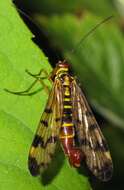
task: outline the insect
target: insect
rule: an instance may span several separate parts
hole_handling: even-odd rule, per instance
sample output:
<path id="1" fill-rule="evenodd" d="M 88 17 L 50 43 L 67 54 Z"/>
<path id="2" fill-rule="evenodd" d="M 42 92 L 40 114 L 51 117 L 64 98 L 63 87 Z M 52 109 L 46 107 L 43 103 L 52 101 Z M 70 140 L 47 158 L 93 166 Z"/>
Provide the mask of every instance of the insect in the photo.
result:
<path id="1" fill-rule="evenodd" d="M 51 91 L 49 95 L 45 110 L 44 111 L 39 122 L 38 128 L 35 135 L 29 152 L 28 163 L 28 167 L 32 175 L 36 176 L 46 169 L 51 161 L 54 154 L 57 142 L 60 141 L 63 150 L 65 154 L 69 161 L 70 165 L 77 168 L 81 166 L 82 159 L 83 161 L 84 159 L 88 167 L 94 175 L 98 178 L 103 181 L 107 181 L 111 178 L 113 170 L 113 166 L 111 156 L 108 147 L 107 143 L 102 133 L 92 112 L 83 93 L 81 89 L 78 85 L 74 77 L 69 72 L 70 67 L 68 63 L 64 60 L 65 61 L 59 61 L 56 66 L 53 70 L 50 76 L 50 79 L 53 83 Z M 36 77 L 35 83 L 39 78 Z M 13 93 L 7 89 L 6 91 Z M 18 92 L 14 94 L 19 94 Z M 39 81 L 42 83 L 42 80 Z"/>
<path id="2" fill-rule="evenodd" d="M 85 155 L 85 160 L 88 167 L 96 177 L 103 181 L 106 181 L 110 179 L 112 175 L 113 166 L 112 165 L 112 161 L 105 138 L 104 138 L 100 129 L 90 108 L 83 93 L 77 83 L 75 79 L 69 73 L 69 64 L 65 61 L 59 61 L 52 73 L 50 78 L 53 82 L 53 86 L 49 96 L 47 104 L 39 123 L 38 128 L 31 147 L 29 152 L 28 165 L 30 171 L 33 176 L 40 174 L 40 172 L 46 168 L 51 161 L 52 157 L 54 153 L 57 141 L 59 140 L 66 156 L 67 156 L 71 165 L 75 167 L 80 167 L 81 161 Z M 75 136 L 78 141 L 78 145 L 76 147 Z"/>

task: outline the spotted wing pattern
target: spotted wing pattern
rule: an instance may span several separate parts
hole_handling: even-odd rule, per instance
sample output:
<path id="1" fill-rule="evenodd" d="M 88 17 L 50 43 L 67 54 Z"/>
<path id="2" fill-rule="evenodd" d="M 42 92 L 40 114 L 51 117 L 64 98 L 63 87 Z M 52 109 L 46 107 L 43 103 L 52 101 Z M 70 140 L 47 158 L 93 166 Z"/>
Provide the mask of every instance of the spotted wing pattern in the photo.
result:
<path id="1" fill-rule="evenodd" d="M 73 114 L 74 121 L 76 130 L 77 131 L 77 135 L 81 149 L 85 155 L 86 163 L 88 167 L 96 177 L 103 181 L 106 181 L 110 179 L 112 175 L 113 166 L 112 161 L 105 138 L 103 137 L 102 133 L 90 108 L 80 88 L 77 84 L 75 80 L 74 81 L 73 79 L 71 88 L 72 90 L 71 94 L 72 94 Z"/>
<path id="2" fill-rule="evenodd" d="M 38 126 L 38 128 L 31 147 L 30 149 L 28 162 L 28 166 L 31 173 L 34 176 L 38 175 L 43 170 L 46 168 L 47 168 L 48 164 L 50 163 L 55 150 L 57 139 L 58 141 L 59 135 L 59 131 L 61 126 L 62 110 L 62 98 L 61 87 L 61 83 L 59 80 L 55 80 L 53 87 L 49 96 L 47 104 Z"/>

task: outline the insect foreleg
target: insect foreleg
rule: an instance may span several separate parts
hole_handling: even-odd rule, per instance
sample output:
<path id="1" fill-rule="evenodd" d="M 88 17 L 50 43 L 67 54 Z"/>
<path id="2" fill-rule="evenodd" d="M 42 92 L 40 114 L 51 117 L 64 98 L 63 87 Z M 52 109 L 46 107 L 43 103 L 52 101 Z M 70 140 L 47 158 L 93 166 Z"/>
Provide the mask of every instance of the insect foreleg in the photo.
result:
<path id="1" fill-rule="evenodd" d="M 40 70 L 38 74 L 33 74 L 29 71 L 27 69 L 24 71 L 28 72 L 26 73 L 35 78 L 40 78 L 44 79 L 48 78 L 49 75 L 48 75 L 47 71 L 46 71 L 43 69 Z M 42 72 L 44 75 L 44 77 L 41 76 Z"/>

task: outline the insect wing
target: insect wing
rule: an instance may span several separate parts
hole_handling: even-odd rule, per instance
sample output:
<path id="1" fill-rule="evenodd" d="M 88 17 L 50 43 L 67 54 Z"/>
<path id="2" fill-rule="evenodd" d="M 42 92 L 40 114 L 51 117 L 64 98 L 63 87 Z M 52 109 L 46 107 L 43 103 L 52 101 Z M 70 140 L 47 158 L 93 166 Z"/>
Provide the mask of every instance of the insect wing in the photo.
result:
<path id="1" fill-rule="evenodd" d="M 73 115 L 76 131 L 80 146 L 82 150 L 85 155 L 86 161 L 88 167 L 96 177 L 103 181 L 107 181 L 111 178 L 113 169 L 112 159 L 111 158 L 106 141 L 102 133 L 90 108 L 80 88 L 77 84 L 75 80 L 72 83 L 72 88 L 71 86 L 72 92 L 72 97 L 73 111 Z"/>
<path id="2" fill-rule="evenodd" d="M 53 87 L 49 96 L 47 104 L 38 126 L 32 145 L 30 149 L 28 162 L 28 166 L 31 174 L 34 176 L 38 175 L 41 172 L 46 168 L 47 168 L 48 164 L 50 163 L 55 150 L 57 139 L 58 141 L 60 126 L 61 128 L 61 120 L 56 118 L 62 118 L 62 101 L 61 84 L 59 80 L 56 80 L 53 85 Z"/>

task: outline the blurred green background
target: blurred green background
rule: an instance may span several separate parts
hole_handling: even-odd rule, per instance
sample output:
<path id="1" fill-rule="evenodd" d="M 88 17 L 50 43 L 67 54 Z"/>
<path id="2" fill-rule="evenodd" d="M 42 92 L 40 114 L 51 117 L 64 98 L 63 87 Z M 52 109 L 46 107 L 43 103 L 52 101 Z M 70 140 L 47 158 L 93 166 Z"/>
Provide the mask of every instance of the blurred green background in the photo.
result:
<path id="1" fill-rule="evenodd" d="M 54 66 L 58 60 L 66 58 L 72 67 L 73 75 L 77 77 L 84 91 L 105 136 L 108 142 L 113 160 L 114 168 L 113 178 L 108 182 L 103 183 L 93 178 L 91 174 L 88 178 L 93 190 L 119 190 L 124 188 L 123 175 L 124 177 L 124 153 L 123 149 L 124 141 L 124 70 L 124 0 L 106 0 L 102 1 L 96 0 L 92 1 L 86 0 L 31 0 L 14 0 L 14 4 L 25 13 L 18 11 L 20 15 L 35 36 L 33 40 L 42 50 L 54 68 Z M 114 17 L 95 30 L 91 35 L 87 37 L 79 47 L 78 44 L 84 35 L 85 35 L 102 20 L 111 15 L 115 16 Z M 82 189 L 89 189 L 89 187 L 84 188 L 82 185 Z M 77 190 L 81 188 L 77 184 Z M 29 15 L 30 19 L 29 19 L 25 14 Z M 48 67 L 48 71 L 50 71 L 51 67 Z M 81 178 L 79 182 L 75 182 L 81 184 Z M 59 182 L 57 190 L 63 188 L 59 188 Z M 39 189 L 39 187 L 34 187 L 34 189 Z M 70 52 L 74 49 L 74 53 Z M 71 187 L 71 182 L 68 181 Z M 40 109 L 38 107 L 37 113 Z M 38 119 L 39 115 L 35 117 Z M 33 129 L 35 131 L 35 125 Z M 62 189 L 66 190 L 66 188 Z"/>

